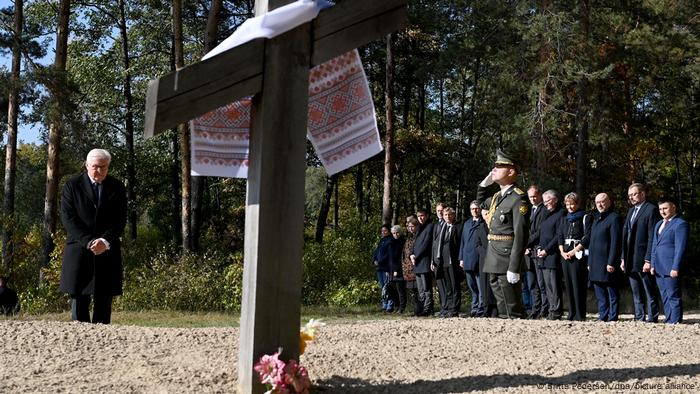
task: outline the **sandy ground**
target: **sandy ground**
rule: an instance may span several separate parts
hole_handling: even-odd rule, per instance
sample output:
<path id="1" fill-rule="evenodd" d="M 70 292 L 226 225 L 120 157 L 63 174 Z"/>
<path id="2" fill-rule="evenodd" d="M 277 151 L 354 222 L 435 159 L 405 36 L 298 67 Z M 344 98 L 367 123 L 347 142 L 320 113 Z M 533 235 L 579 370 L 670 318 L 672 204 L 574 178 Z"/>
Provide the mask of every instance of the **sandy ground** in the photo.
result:
<path id="1" fill-rule="evenodd" d="M 301 361 L 309 369 L 316 391 L 353 393 L 398 392 L 403 393 L 488 392 L 700 392 L 700 313 L 686 314 L 686 325 L 647 324 L 624 321 L 615 323 L 478 319 L 467 318 L 437 319 L 431 318 L 366 321 L 349 324 L 330 324 L 323 328 L 316 342 L 311 343 Z M 236 390 L 237 370 L 238 330 L 233 328 L 210 328 L 192 329 L 94 325 L 64 322 L 0 320 L 0 393 L 230 393 Z"/>

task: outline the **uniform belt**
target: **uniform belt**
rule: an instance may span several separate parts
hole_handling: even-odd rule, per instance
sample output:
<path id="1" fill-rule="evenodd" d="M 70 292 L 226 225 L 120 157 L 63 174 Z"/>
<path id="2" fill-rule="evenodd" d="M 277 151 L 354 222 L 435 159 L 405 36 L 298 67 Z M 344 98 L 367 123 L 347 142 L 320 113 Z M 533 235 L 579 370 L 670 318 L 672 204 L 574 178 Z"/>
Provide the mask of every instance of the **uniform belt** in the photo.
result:
<path id="1" fill-rule="evenodd" d="M 487 239 L 491 241 L 513 241 L 514 239 L 514 235 L 504 235 L 488 234 Z"/>

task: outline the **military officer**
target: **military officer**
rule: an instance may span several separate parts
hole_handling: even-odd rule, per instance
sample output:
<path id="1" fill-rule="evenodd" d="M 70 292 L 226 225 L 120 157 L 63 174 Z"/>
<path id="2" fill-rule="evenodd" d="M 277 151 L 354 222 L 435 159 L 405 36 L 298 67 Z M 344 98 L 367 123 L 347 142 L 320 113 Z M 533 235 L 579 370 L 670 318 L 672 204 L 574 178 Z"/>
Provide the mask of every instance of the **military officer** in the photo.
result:
<path id="1" fill-rule="evenodd" d="M 512 157 L 498 149 L 495 164 L 489 175 L 478 185 L 477 200 L 482 200 L 485 195 L 485 188 L 495 182 L 501 189 L 483 204 L 487 207 L 486 221 L 489 227 L 488 242 L 484 266 L 484 272 L 489 274 L 489 282 L 497 302 L 499 317 L 506 318 L 522 318 L 524 313 L 520 297 L 521 292 L 520 277 L 524 263 L 524 256 L 529 234 L 529 205 L 526 193 L 514 184 L 518 175 L 518 169 Z"/>

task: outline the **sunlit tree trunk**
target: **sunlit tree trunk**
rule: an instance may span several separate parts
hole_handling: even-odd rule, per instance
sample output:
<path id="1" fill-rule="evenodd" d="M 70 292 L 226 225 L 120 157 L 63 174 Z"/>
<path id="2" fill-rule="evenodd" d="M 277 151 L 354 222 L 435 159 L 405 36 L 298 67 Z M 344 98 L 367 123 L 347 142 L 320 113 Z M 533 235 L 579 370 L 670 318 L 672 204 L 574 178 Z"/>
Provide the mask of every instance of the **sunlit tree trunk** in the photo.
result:
<path id="1" fill-rule="evenodd" d="M 136 239 L 137 233 L 136 187 L 136 182 L 134 132 L 133 98 L 131 90 L 132 83 L 131 78 L 128 35 L 126 21 L 125 3 L 124 0 L 118 0 L 119 14 L 119 27 L 122 44 L 122 58 L 124 70 L 123 83 L 123 88 L 125 103 L 125 135 L 127 150 L 127 191 L 129 234 L 132 240 Z"/>
<path id="2" fill-rule="evenodd" d="M 15 192 L 18 122 L 21 61 L 21 54 L 23 18 L 23 0 L 15 0 L 13 41 L 12 50 L 12 67 L 9 82 L 8 109 L 8 126 L 6 150 L 4 197 L 3 211 L 4 215 L 2 262 L 5 269 L 12 267 L 14 250 L 13 233 L 15 210 Z"/>
<path id="3" fill-rule="evenodd" d="M 204 212 L 203 207 L 204 195 L 208 182 L 208 177 L 196 176 L 191 178 L 191 203 L 192 205 L 191 228 L 192 250 L 199 250 L 200 231 L 204 220 Z M 220 14 L 222 7 L 222 0 L 212 0 L 208 15 L 204 44 L 204 54 L 210 51 L 217 45 L 218 39 L 218 28 L 220 21 Z"/>
<path id="4" fill-rule="evenodd" d="M 590 108 L 590 82 L 586 77 L 582 77 L 578 87 L 578 95 L 577 126 L 578 130 L 577 135 L 576 162 L 576 190 L 582 199 L 582 205 L 584 206 L 587 199 L 588 148 L 588 141 L 590 118 L 589 114 Z M 592 61 L 589 44 L 590 36 L 590 5 L 588 0 L 581 0 L 579 6 L 580 6 L 583 46 L 584 53 L 586 57 L 586 61 Z"/>
<path id="5" fill-rule="evenodd" d="M 187 123 L 178 125 L 178 133 L 180 138 L 181 164 L 182 192 L 181 194 L 182 246 L 184 250 L 192 250 L 191 223 L 191 177 L 190 148 L 190 135 Z M 184 62 L 182 26 L 182 0 L 173 0 L 173 23 L 175 64 L 177 69 L 184 68 Z"/>
<path id="6" fill-rule="evenodd" d="M 60 180 L 59 164 L 61 145 L 61 138 L 63 131 L 62 116 L 59 103 L 62 92 L 65 86 L 68 36 L 69 23 L 71 8 L 71 0 L 60 0 L 59 8 L 55 58 L 53 66 L 55 74 L 49 88 L 53 103 L 50 118 L 48 142 L 48 150 L 43 225 L 41 266 L 47 266 L 50 260 L 50 255 L 54 248 L 53 237 L 56 229 L 57 215 L 58 184 Z M 40 270 L 40 282 L 42 279 Z"/>
<path id="7" fill-rule="evenodd" d="M 389 34 L 386 39 L 386 72 L 385 95 L 386 124 L 385 145 L 384 178 L 383 203 L 382 206 L 382 220 L 384 224 L 388 224 L 392 223 L 392 191 L 394 171 L 394 160 L 393 156 L 394 142 L 393 90 L 394 72 L 393 47 L 393 34 Z"/>

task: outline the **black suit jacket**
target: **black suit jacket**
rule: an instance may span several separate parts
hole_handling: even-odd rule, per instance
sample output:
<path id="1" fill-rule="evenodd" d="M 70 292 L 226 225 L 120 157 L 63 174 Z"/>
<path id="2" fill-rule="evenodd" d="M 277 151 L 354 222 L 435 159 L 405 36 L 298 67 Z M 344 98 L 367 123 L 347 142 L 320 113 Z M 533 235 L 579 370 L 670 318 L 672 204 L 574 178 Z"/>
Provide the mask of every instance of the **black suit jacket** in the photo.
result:
<path id="1" fill-rule="evenodd" d="M 625 263 L 625 272 L 642 272 L 644 261 L 650 261 L 651 257 L 652 240 L 654 231 L 655 224 L 661 219 L 657 207 L 651 203 L 645 200 L 641 205 L 634 223 L 630 223 L 634 207 L 630 208 L 624 223 L 622 237 L 622 250 L 621 257 Z"/>
<path id="2" fill-rule="evenodd" d="M 528 270 L 533 269 L 535 265 L 537 260 L 536 253 L 536 246 L 539 246 L 539 232 L 540 226 L 546 215 L 544 212 L 547 210 L 543 203 L 540 203 L 534 213 L 534 217 L 531 218 L 530 225 L 530 229 L 528 241 L 527 248 L 531 250 L 530 255 L 525 258 L 526 265 Z"/>
<path id="3" fill-rule="evenodd" d="M 461 232 L 463 225 L 454 222 L 451 229 L 449 232 L 449 236 L 444 236 L 442 235 L 448 231 L 448 226 L 446 222 L 441 228 L 441 230 L 433 242 L 433 250 L 432 254 L 435 265 L 444 264 L 448 263 L 459 268 L 459 256 L 461 240 Z M 438 249 L 440 249 L 441 261 L 437 261 Z"/>
<path id="4" fill-rule="evenodd" d="M 541 264 L 541 267 L 549 269 L 561 269 L 561 255 L 558 247 L 559 243 L 559 227 L 565 216 L 565 210 L 558 204 L 552 212 L 547 211 L 541 224 L 539 230 L 539 248 L 547 252 L 547 256 L 543 259 L 539 259 L 538 264 Z"/>
<path id="5" fill-rule="evenodd" d="M 425 274 L 431 272 L 430 266 L 433 241 L 434 224 L 430 221 L 419 227 L 415 242 L 413 246 L 412 254 L 416 256 L 416 263 L 413 272 L 416 274 Z"/>
<path id="6" fill-rule="evenodd" d="M 92 190 L 91 182 L 86 172 L 69 179 L 64 186 L 61 202 L 61 219 L 66 232 L 66 237 L 61 274 L 60 291 L 73 295 L 89 294 L 110 295 L 119 295 L 122 291 L 122 276 L 123 276 L 120 238 L 125 227 L 127 207 L 125 187 L 120 181 L 108 175 L 103 182 L 100 201 L 97 201 Z M 110 245 L 110 249 L 96 257 L 88 248 L 91 241 L 103 237 Z"/>
<path id="7" fill-rule="evenodd" d="M 592 225 L 590 242 L 588 263 L 589 269 L 589 278 L 591 281 L 607 283 L 612 282 L 620 272 L 619 263 L 620 263 L 619 254 L 620 254 L 622 221 L 617 213 L 609 211 L 598 215 Z M 608 273 L 607 268 L 608 264 L 616 269 L 613 273 Z"/>

